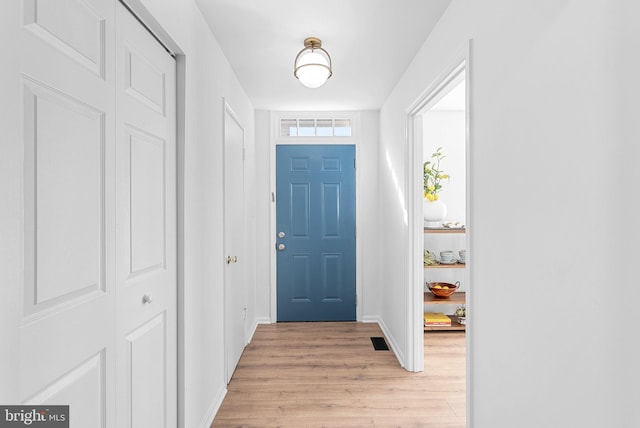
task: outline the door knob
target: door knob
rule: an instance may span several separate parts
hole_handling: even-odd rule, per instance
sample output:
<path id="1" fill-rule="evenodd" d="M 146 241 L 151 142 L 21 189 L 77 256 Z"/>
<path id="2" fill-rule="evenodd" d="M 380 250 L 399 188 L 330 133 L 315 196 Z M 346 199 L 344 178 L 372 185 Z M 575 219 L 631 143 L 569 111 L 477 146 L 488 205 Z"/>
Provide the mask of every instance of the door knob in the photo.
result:
<path id="1" fill-rule="evenodd" d="M 153 300 L 151 295 L 149 294 L 145 294 L 142 299 L 143 304 L 148 304 L 152 303 Z"/>
<path id="2" fill-rule="evenodd" d="M 280 238 L 284 238 L 286 236 L 285 232 L 282 231 L 278 233 L 278 237 Z"/>
<path id="3" fill-rule="evenodd" d="M 278 248 L 279 251 L 283 251 L 286 247 L 285 244 L 281 244 L 283 243 L 279 244 L 277 248 Z"/>

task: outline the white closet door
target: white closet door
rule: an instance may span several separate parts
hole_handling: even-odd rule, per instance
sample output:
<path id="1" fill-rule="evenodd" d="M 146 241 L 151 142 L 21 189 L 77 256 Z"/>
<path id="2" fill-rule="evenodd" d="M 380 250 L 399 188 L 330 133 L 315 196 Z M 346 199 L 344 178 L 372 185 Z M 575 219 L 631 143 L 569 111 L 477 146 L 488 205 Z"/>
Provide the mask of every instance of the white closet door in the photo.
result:
<path id="1" fill-rule="evenodd" d="M 72 428 L 113 426 L 114 410 L 115 351 L 114 228 L 114 167 L 113 0 L 23 0 L 22 40 L 15 41 L 21 48 L 20 83 L 22 90 L 22 115 L 23 183 L 23 249 L 22 314 L 19 335 L 20 341 L 19 397 L 23 404 L 51 404 L 70 405 Z"/>
<path id="2" fill-rule="evenodd" d="M 19 398 L 23 404 L 70 405 L 71 428 L 175 427 L 177 418 L 176 233 L 175 61 L 161 46 L 116 0 L 23 0 L 23 27 L 19 43 L 21 50 L 22 125 L 23 257 L 22 305 L 19 338 Z"/>
<path id="3" fill-rule="evenodd" d="M 225 102 L 224 125 L 224 247 L 227 260 L 225 274 L 225 373 L 227 385 L 229 383 L 247 343 L 246 328 L 247 293 L 244 272 L 246 268 L 245 254 L 243 250 L 245 242 L 244 191 L 244 131 L 238 119 L 229 106 Z"/>
<path id="4" fill-rule="evenodd" d="M 152 428 L 175 427 L 177 419 L 176 291 L 177 287 L 176 248 L 176 184 L 175 61 L 119 2 L 116 8 L 116 204 L 116 219 L 117 371 L 117 428 Z"/>

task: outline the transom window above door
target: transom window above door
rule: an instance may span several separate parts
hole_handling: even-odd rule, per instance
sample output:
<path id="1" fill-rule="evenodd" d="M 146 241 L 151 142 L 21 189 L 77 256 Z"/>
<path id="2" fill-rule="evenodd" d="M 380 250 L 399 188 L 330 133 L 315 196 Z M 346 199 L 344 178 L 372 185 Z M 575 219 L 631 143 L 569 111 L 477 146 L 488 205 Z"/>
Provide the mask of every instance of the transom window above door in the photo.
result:
<path id="1" fill-rule="evenodd" d="M 280 137 L 352 137 L 352 120 L 345 118 L 284 118 L 280 120 Z"/>

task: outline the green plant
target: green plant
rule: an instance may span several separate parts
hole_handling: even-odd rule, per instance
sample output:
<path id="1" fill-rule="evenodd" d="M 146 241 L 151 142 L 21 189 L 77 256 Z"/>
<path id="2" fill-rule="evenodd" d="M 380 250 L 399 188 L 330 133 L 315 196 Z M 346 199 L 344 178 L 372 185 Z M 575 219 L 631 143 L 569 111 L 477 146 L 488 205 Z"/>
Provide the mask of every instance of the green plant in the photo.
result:
<path id="1" fill-rule="evenodd" d="M 438 194 L 442 188 L 442 180 L 449 180 L 450 176 L 440 169 L 440 161 L 446 157 L 442 152 L 442 147 L 439 147 L 430 157 L 434 160 L 424 162 L 424 180 L 423 184 L 424 190 L 424 197 L 430 201 L 438 200 Z"/>

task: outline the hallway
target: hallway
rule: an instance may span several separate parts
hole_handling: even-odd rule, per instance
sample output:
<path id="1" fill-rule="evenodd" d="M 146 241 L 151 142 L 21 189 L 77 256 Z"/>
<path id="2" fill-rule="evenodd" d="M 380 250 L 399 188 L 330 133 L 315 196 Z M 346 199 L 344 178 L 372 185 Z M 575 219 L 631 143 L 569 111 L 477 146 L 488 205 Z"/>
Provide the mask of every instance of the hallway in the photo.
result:
<path id="1" fill-rule="evenodd" d="M 458 332 L 429 333 L 425 337 L 425 355 L 426 371 L 419 373 L 410 373 L 400 367 L 392 351 L 375 351 L 369 337 L 383 336 L 378 324 L 348 323 L 280 323 L 259 326 L 252 341 L 246 348 L 229 386 L 229 391 L 211 427 L 392 427 L 465 427 L 465 335 Z"/>
<path id="2" fill-rule="evenodd" d="M 543 1 L 380 0 L 259 2 L 254 0 L 24 0 L 1 2 L 0 37 L 7 45 L 0 72 L 2 135 L 0 159 L 0 401 L 8 406 L 69 405 L 75 428 L 207 428 L 211 426 L 464 426 L 499 428 L 565 427 L 640 427 L 638 348 L 636 343 L 640 294 L 634 263 L 615 263 L 614 252 L 633 260 L 640 240 L 639 214 L 640 128 L 637 124 L 640 67 L 639 2 L 631 0 Z M 315 144 L 330 134 L 335 143 L 356 146 L 356 321 L 380 324 L 397 353 L 373 351 L 368 337 L 382 335 L 375 324 L 277 325 L 277 277 L 276 145 Z M 415 115 L 441 101 L 432 95 L 463 59 L 465 66 L 466 153 L 464 174 L 445 171 L 467 189 L 465 206 L 468 333 L 423 334 L 418 316 L 423 310 L 423 214 L 419 172 L 423 159 L 416 143 L 425 133 Z M 296 59 L 309 36 L 320 38 L 332 59 L 332 77 L 320 89 L 305 88 L 294 74 Z M 242 177 L 230 182 L 225 135 L 231 135 L 228 111 L 238 118 L 237 164 L 242 157 Z M 229 233 L 230 218 L 242 223 L 239 239 Z M 422 338 L 427 339 L 426 373 L 403 370 L 422 370 Z M 336 131 L 346 119 L 352 119 L 350 138 Z M 242 216 L 227 203 L 228 196 L 237 197 Z M 236 374 L 229 350 L 241 358 Z M 616 319 L 616 329 L 599 321 L 604 318 Z M 579 322 L 558 322 L 570 312 Z M 123 7 L 135 15 L 123 20 Z"/>

